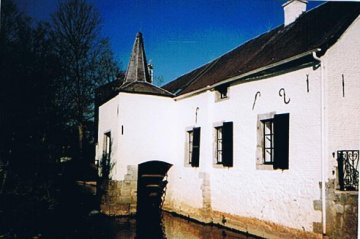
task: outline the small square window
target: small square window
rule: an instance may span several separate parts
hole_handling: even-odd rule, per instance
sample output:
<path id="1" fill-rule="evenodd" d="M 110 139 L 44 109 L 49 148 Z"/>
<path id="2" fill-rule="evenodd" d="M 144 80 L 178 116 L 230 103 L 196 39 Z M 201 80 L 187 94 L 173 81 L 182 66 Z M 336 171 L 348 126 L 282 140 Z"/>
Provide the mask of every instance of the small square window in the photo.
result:
<path id="1" fill-rule="evenodd" d="M 220 95 L 220 99 L 224 99 L 228 97 L 227 94 L 227 88 L 222 88 L 224 89 L 219 90 Z"/>
<path id="2" fill-rule="evenodd" d="M 229 97 L 228 90 L 229 86 L 227 85 L 221 85 L 223 86 L 219 86 L 215 88 L 216 94 L 215 92 L 216 97 L 216 101 L 223 100 L 223 99 L 227 99 Z"/>

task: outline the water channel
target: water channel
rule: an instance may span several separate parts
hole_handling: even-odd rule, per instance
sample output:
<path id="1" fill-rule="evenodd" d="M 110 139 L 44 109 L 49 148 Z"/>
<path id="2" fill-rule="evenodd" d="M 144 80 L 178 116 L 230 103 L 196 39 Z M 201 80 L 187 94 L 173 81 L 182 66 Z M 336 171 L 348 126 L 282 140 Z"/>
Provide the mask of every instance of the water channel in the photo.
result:
<path id="1" fill-rule="evenodd" d="M 205 225 L 198 223 L 164 212 L 162 219 L 162 223 L 151 223 L 138 226 L 135 218 L 114 218 L 110 219 L 112 224 L 111 229 L 113 231 L 111 239 L 246 239 L 252 239 L 259 238 L 254 236 L 243 233 L 237 232 L 227 229 L 218 227 L 218 226 Z"/>

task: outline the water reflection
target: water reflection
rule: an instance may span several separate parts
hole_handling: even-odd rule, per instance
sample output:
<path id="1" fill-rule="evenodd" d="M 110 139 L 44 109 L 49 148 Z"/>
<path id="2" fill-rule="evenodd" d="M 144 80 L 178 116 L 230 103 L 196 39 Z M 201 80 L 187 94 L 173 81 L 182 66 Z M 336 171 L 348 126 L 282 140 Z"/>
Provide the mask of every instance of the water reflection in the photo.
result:
<path id="1" fill-rule="evenodd" d="M 161 213 L 158 209 L 157 212 L 148 215 L 152 215 L 152 217 L 146 217 L 145 215 L 139 216 L 137 217 L 136 226 L 136 239 L 159 239 L 166 238 L 163 223 L 162 225 Z"/>
<path id="2" fill-rule="evenodd" d="M 146 221 L 140 221 L 137 224 L 135 219 L 121 218 L 116 219 L 115 235 L 114 239 L 188 239 L 246 239 L 244 238 L 253 239 L 258 237 L 238 233 L 225 229 L 214 226 L 204 225 L 197 223 L 178 217 L 172 215 L 168 213 L 163 213 L 162 223 L 159 223 L 154 220 Z"/>

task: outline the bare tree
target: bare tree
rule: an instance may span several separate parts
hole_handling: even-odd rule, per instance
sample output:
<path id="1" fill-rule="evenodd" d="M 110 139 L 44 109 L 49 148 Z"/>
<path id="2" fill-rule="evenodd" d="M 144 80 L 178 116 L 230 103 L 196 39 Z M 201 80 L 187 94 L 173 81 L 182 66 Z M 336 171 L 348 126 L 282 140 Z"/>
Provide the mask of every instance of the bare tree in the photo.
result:
<path id="1" fill-rule="evenodd" d="M 59 3 L 58 10 L 52 15 L 53 37 L 57 54 L 61 57 L 61 64 L 62 73 L 57 82 L 57 104 L 65 111 L 63 112 L 67 117 L 67 123 L 72 126 L 77 127 L 78 135 L 79 157 L 82 158 L 83 145 L 87 122 L 93 117 L 94 91 L 96 87 L 114 79 L 119 69 L 113 57 L 108 40 L 99 38 L 100 28 L 100 18 L 99 14 L 94 7 L 90 5 L 83 0 L 66 0 Z"/>

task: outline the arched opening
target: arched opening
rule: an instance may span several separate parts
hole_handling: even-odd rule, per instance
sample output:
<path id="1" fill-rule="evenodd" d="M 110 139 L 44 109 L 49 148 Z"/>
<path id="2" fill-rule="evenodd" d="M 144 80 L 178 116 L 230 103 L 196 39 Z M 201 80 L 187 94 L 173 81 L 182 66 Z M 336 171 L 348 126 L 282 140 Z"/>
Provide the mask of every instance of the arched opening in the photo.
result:
<path id="1" fill-rule="evenodd" d="M 159 216 L 161 212 L 161 209 L 164 198 L 167 182 L 166 177 L 168 171 L 172 165 L 168 163 L 160 161 L 150 161 L 139 164 L 138 169 L 138 175 L 137 198 L 137 215 L 140 217 L 144 216 L 149 217 L 149 216 L 154 217 Z"/>
<path id="2" fill-rule="evenodd" d="M 138 170 L 137 202 L 137 239 L 158 238 L 164 238 L 164 231 L 161 218 L 161 210 L 164 199 L 167 182 L 166 175 L 172 164 L 160 161 L 149 161 L 138 165 Z"/>

